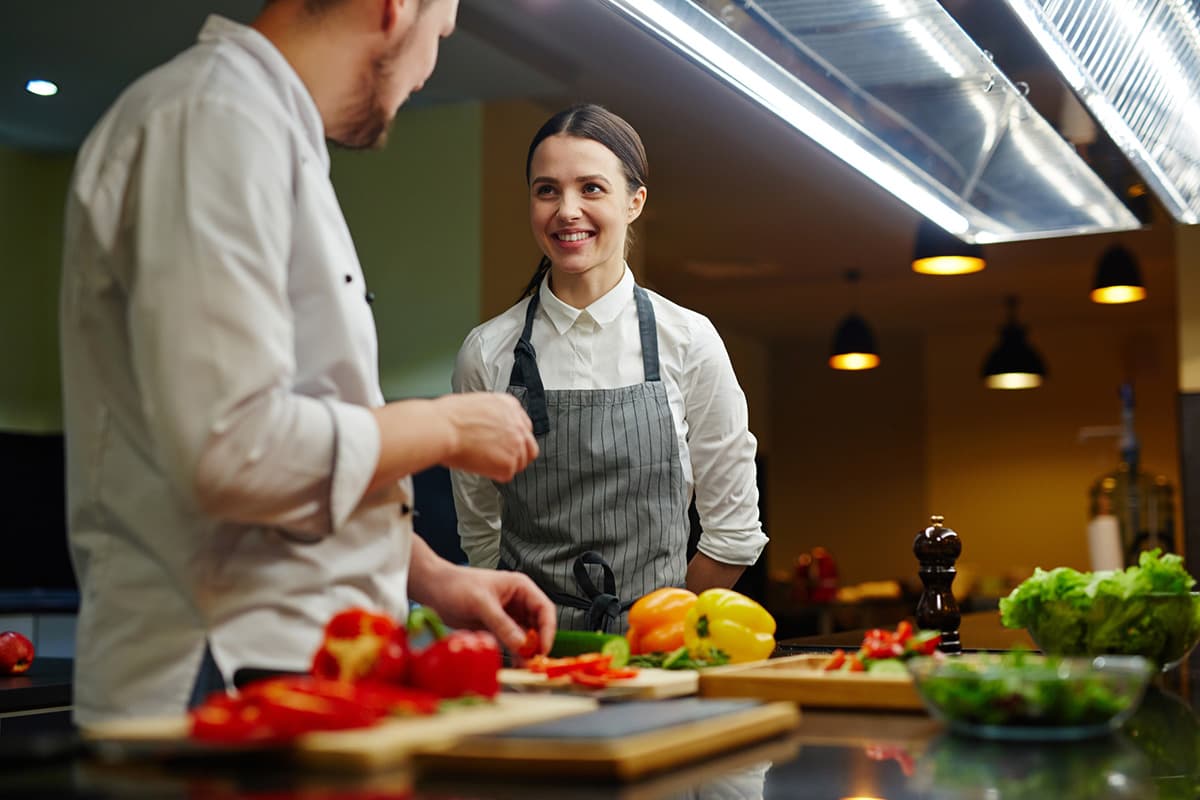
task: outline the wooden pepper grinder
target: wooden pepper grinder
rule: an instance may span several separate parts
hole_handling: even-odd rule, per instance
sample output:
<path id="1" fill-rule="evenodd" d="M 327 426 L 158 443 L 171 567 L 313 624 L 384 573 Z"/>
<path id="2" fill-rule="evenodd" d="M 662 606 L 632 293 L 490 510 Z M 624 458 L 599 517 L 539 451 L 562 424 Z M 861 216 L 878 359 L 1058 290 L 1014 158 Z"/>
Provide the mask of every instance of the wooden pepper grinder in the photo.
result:
<path id="1" fill-rule="evenodd" d="M 961 552 L 961 543 L 958 534 L 953 530 L 943 526 L 944 516 L 933 515 L 931 526 L 918 533 L 913 545 L 913 550 L 920 564 L 919 575 L 925 588 L 917 605 L 916 618 L 919 629 L 940 630 L 942 634 L 939 649 L 946 654 L 957 654 L 962 652 L 959 634 L 961 614 L 951 588 L 956 574 L 955 563 Z"/>

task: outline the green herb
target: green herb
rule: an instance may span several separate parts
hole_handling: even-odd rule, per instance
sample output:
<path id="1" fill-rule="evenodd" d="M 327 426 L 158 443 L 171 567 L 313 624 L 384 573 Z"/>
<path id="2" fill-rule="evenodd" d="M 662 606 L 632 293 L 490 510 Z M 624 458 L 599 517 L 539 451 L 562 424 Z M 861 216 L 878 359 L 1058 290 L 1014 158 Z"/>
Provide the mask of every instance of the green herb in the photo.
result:
<path id="1" fill-rule="evenodd" d="M 689 669 L 698 669 L 725 664 L 729 663 L 729 656 L 719 649 L 709 648 L 700 653 L 690 653 L 686 647 L 681 647 L 668 653 L 660 652 L 631 656 L 628 662 L 629 666 L 670 669 L 674 670 Z"/>

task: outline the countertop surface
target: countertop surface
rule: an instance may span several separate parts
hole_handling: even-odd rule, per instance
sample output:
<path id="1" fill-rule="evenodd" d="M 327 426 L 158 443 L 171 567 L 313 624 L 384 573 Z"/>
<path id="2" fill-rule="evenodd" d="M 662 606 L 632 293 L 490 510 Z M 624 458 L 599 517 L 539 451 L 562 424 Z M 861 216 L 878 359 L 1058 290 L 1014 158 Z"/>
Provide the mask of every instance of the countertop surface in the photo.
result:
<path id="1" fill-rule="evenodd" d="M 207 757 L 154 765 L 118 766 L 103 764 L 77 750 L 48 747 L 38 758 L 33 747 L 0 749 L 0 796 L 59 798 L 356 798 L 500 799 L 573 798 L 702 798 L 720 800 L 772 798 L 884 798 L 898 800 L 958 798 L 1019 799 L 1190 798 L 1200 796 L 1200 725 L 1196 688 L 1200 662 L 1194 654 L 1182 667 L 1154 681 L 1139 712 L 1116 734 L 1088 741 L 1047 744 L 993 743 L 953 735 L 924 713 L 839 712 L 803 709 L 801 725 L 793 734 L 631 784 L 554 783 L 538 780 L 536 775 L 517 781 L 478 780 L 465 777 L 427 777 L 400 772 L 359 779 L 302 773 L 261 759 Z M 1002 629 L 995 611 L 964 616 L 961 634 L 964 649 L 1001 649 L 1030 643 L 1023 632 Z M 860 643 L 862 632 L 781 641 L 781 652 L 804 652 Z"/>
<path id="2" fill-rule="evenodd" d="M 71 659 L 36 657 L 28 671 L 19 675 L 0 677 L 0 713 L 4 713 L 69 706 L 72 701 L 72 675 L 73 663 Z"/>

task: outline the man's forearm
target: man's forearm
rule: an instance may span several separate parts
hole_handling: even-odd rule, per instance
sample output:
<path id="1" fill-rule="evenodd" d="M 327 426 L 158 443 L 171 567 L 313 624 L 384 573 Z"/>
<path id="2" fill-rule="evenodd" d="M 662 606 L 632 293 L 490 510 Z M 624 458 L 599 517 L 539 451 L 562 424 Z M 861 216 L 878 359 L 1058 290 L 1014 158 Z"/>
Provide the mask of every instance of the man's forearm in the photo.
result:
<path id="1" fill-rule="evenodd" d="M 734 585 L 745 570 L 745 565 L 727 564 L 716 560 L 698 551 L 688 565 L 686 581 L 688 590 L 698 593 L 706 589 L 718 587 L 725 588 L 730 588 Z"/>
<path id="2" fill-rule="evenodd" d="M 454 430 L 438 408 L 436 400 L 416 399 L 395 402 L 373 409 L 372 413 L 379 427 L 380 439 L 380 456 L 368 492 L 389 485 L 406 476 L 443 462 L 454 445 Z"/>
<path id="3" fill-rule="evenodd" d="M 438 588 L 444 589 L 448 573 L 455 568 L 453 564 L 437 555 L 421 537 L 414 533 L 412 537 L 412 547 L 409 570 L 408 592 L 410 599 L 423 604 L 437 607 Z"/>

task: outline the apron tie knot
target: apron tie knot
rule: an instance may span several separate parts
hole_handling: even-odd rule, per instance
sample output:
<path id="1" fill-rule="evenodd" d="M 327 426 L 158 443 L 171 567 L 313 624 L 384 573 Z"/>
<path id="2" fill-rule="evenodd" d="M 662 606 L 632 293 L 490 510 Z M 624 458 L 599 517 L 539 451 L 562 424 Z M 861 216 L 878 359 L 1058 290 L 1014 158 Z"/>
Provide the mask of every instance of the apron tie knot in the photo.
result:
<path id="1" fill-rule="evenodd" d="M 610 632 L 610 625 L 619 621 L 622 610 L 621 602 L 616 595 L 605 593 L 600 593 L 591 598 L 590 606 L 588 610 L 589 630 L 597 631 L 606 633 Z"/>

